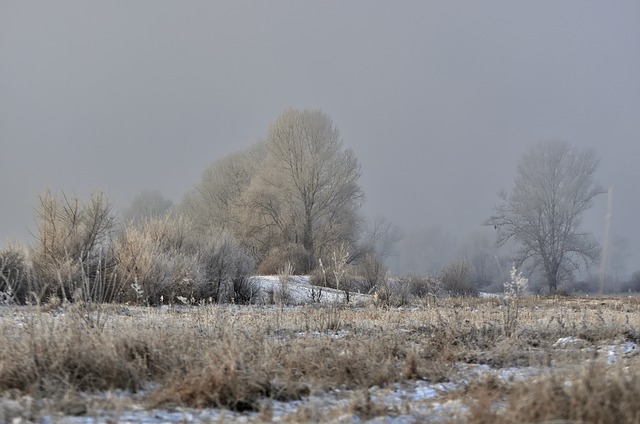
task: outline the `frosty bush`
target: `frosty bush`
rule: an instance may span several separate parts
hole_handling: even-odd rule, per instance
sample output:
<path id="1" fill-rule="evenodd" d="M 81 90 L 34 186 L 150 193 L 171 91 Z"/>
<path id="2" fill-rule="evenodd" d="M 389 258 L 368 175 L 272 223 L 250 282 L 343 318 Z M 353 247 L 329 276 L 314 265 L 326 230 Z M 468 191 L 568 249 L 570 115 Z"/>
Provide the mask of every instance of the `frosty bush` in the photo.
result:
<path id="1" fill-rule="evenodd" d="M 383 282 L 378 285 L 374 292 L 374 304 L 381 306 L 404 306 L 421 299 L 445 295 L 439 280 L 418 276 L 407 276 L 393 279 L 385 276 Z"/>
<path id="2" fill-rule="evenodd" d="M 197 302 L 203 301 L 247 303 L 256 297 L 257 287 L 245 278 L 253 269 L 253 262 L 233 238 L 225 234 L 196 234 L 189 221 L 183 218 L 169 215 L 161 218 L 150 218 L 136 225 L 129 225 L 114 246 L 114 255 L 116 259 L 118 276 L 123 283 L 122 300 L 139 303 L 157 304 L 163 302 L 175 302 L 180 299 Z"/>
<path id="3" fill-rule="evenodd" d="M 254 268 L 254 263 L 250 256 L 243 250 L 235 239 L 227 234 L 220 234 L 208 237 L 206 241 L 200 243 L 198 259 L 199 265 L 202 270 L 205 283 L 199 287 L 198 296 L 204 299 L 211 299 L 216 302 L 225 302 L 248 303 L 255 300 L 257 292 L 256 285 L 251 282 L 247 278 Z"/>
<path id="4" fill-rule="evenodd" d="M 522 273 L 518 271 L 513 264 L 510 274 L 511 280 L 504 283 L 504 293 L 502 305 L 503 319 L 503 325 L 505 333 L 509 337 L 514 334 L 517 325 L 519 313 L 519 297 L 521 297 L 527 289 L 528 283 L 528 279 L 522 276 Z"/>
<path id="5" fill-rule="evenodd" d="M 477 290 L 471 282 L 470 275 L 470 268 L 468 262 L 465 260 L 459 259 L 453 261 L 446 266 L 442 272 L 441 279 L 443 289 L 453 296 L 477 296 Z"/>
<path id="6" fill-rule="evenodd" d="M 27 302 L 31 283 L 31 266 L 28 257 L 28 251 L 26 247 L 18 245 L 10 245 L 0 250 L 0 304 L 9 304 L 16 303 L 23 304 Z"/>
<path id="7" fill-rule="evenodd" d="M 279 284 L 274 289 L 273 297 L 274 303 L 282 309 L 284 305 L 287 305 L 293 302 L 289 288 L 289 283 L 291 278 L 294 273 L 295 269 L 291 263 L 287 262 L 278 272 L 278 280 Z"/>
<path id="8" fill-rule="evenodd" d="M 110 248 L 111 238 L 115 224 L 115 219 L 107 199 L 101 192 L 95 192 L 84 202 L 75 197 L 69 197 L 63 193 L 59 196 L 54 196 L 49 190 L 39 197 L 39 205 L 35 207 L 38 226 L 35 245 L 31 249 L 30 253 L 33 263 L 33 291 L 39 298 L 54 295 L 64 299 L 71 300 L 73 293 L 82 285 L 86 278 L 95 282 L 95 277 L 107 267 L 107 253 Z"/>
<path id="9" fill-rule="evenodd" d="M 510 272 L 511 281 L 504 282 L 504 294 L 505 298 L 516 298 L 521 295 L 527 290 L 528 284 L 528 279 L 522 276 L 522 272 L 518 272 L 514 264 Z"/>
<path id="10" fill-rule="evenodd" d="M 123 289 L 119 296 L 121 301 L 140 303 L 158 304 L 163 300 L 174 302 L 178 296 L 190 299 L 195 295 L 205 280 L 200 268 L 198 258 L 195 254 L 195 246 L 189 235 L 187 222 L 179 218 L 165 217 L 163 218 L 150 218 L 138 226 L 128 226 L 121 237 L 114 245 L 114 255 L 117 265 L 117 273 Z"/>
<path id="11" fill-rule="evenodd" d="M 357 271 L 362 281 L 362 288 L 365 293 L 373 293 L 378 285 L 384 283 L 387 271 L 382 259 L 377 253 L 369 252 L 363 258 L 358 267 Z"/>
<path id="12" fill-rule="evenodd" d="M 343 290 L 345 302 L 349 304 L 350 298 L 350 293 L 353 282 L 351 274 L 351 268 L 348 262 L 350 255 L 343 243 L 339 249 L 335 250 L 332 255 L 332 271 L 336 284 L 336 290 Z"/>

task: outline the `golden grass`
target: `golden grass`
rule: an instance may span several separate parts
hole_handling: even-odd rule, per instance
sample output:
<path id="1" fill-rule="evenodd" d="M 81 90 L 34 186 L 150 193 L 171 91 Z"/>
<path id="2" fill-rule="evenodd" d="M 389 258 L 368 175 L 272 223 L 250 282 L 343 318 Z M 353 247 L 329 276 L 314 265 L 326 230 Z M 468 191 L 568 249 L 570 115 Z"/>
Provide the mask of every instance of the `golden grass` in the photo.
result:
<path id="1" fill-rule="evenodd" d="M 639 337 L 640 331 L 640 301 L 636 298 L 522 298 L 517 326 L 509 338 L 504 331 L 499 299 L 432 299 L 413 308 L 346 307 L 342 305 L 269 308 L 209 305 L 193 307 L 152 308 L 74 304 L 50 309 L 22 307 L 0 309 L 0 397 L 19 399 L 29 396 L 35 404 L 29 417 L 56 409 L 55 405 L 70 405 L 63 399 L 77 399 L 80 393 L 122 389 L 134 392 L 146 387 L 143 398 L 148 407 L 220 407 L 238 411 L 262 411 L 268 415 L 264 400 L 292 400 L 337 389 L 355 391 L 348 412 L 366 418 L 391 412 L 372 404 L 367 393 L 370 388 L 408 380 L 448 381 L 456 379 L 456 364 L 488 364 L 494 367 L 533 366 L 559 370 L 533 384 L 481 381 L 465 387 L 466 392 L 455 393 L 468 407 L 468 422 L 546 421 L 563 419 L 590 422 L 633 422 L 638 412 L 631 405 L 640 393 L 638 365 L 606 367 L 597 347 Z M 587 348 L 553 347 L 558 338 L 572 336 L 584 339 Z M 302 408 L 299 413 L 318 418 L 318 412 Z M 90 413 L 90 408 L 76 408 L 74 413 Z M 506 408 L 488 407 L 501 401 Z M 564 381 L 573 381 L 568 390 Z"/>

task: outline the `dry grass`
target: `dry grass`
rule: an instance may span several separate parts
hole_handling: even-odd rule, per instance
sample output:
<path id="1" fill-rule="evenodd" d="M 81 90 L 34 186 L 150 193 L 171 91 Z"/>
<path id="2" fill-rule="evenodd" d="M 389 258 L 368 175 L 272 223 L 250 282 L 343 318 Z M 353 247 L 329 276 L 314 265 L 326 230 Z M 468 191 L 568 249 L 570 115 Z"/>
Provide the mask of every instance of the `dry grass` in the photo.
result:
<path id="1" fill-rule="evenodd" d="M 32 399 L 28 420 L 55 408 L 66 413 L 91 414 L 91 405 L 80 408 L 77 401 L 82 393 L 122 389 L 134 392 L 146 387 L 143 399 L 148 407 L 220 407 L 238 411 L 261 411 L 268 416 L 265 399 L 286 401 L 339 389 L 356 392 L 346 412 L 366 418 L 395 413 L 372 403 L 367 391 L 374 386 L 382 387 L 407 380 L 456 381 L 458 364 L 488 364 L 494 367 L 531 366 L 563 371 L 551 373 L 534 385 L 481 380 L 450 396 L 458 396 L 468 408 L 467 419 L 471 422 L 525 422 L 557 420 L 573 420 L 589 422 L 638 422 L 638 409 L 633 402 L 640 394 L 638 362 L 606 368 L 596 348 L 640 335 L 640 301 L 636 298 L 585 299 L 573 298 L 522 298 L 518 323 L 510 337 L 504 331 L 498 299 L 429 299 L 428 303 L 409 309 L 312 305 L 294 308 L 265 308 L 209 305 L 194 307 L 141 308 L 77 303 L 42 307 L 6 307 L 0 310 L 0 398 Z M 560 337 L 581 337 L 586 345 L 579 348 L 553 346 Z M 321 413 L 303 408 L 297 413 L 304 415 L 323 421 Z"/>
<path id="2" fill-rule="evenodd" d="M 626 366 L 606 366 L 601 363 L 590 362 L 559 373 L 547 373 L 530 381 L 513 384 L 507 384 L 491 379 L 478 383 L 466 389 L 467 402 L 469 409 L 468 422 L 474 424 L 504 424 L 518 422 L 622 423 L 640 423 L 640 404 L 638 400 L 640 393 L 640 361 L 634 360 Z M 496 407 L 501 400 L 503 407 Z"/>

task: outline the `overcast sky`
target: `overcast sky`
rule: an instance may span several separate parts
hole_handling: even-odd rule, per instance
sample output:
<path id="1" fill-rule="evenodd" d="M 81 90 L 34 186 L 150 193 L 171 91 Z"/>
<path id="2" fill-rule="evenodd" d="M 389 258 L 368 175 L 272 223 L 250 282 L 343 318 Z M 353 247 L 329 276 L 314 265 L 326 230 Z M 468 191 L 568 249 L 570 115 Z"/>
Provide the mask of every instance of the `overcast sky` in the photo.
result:
<path id="1" fill-rule="evenodd" d="M 0 1 L 0 243 L 13 239 L 29 240 L 27 229 L 34 229 L 33 210 L 38 194 L 47 187 L 84 197 L 94 190 L 103 190 L 117 209 L 127 205 L 142 189 L 156 189 L 175 202 L 198 182 L 203 169 L 214 160 L 263 139 L 271 122 L 288 107 L 321 109 L 332 117 L 346 145 L 354 149 L 362 165 L 367 215 L 383 215 L 406 229 L 437 226 L 462 238 L 486 220 L 498 200 L 496 192 L 512 186 L 517 160 L 532 143 L 549 138 L 565 139 L 574 146 L 593 148 L 602 161 L 597 180 L 605 187 L 614 187 L 613 234 L 628 238 L 632 255 L 630 270 L 640 269 L 638 212 L 640 205 L 640 3 L 636 1 L 367 1 L 116 1 Z M 606 196 L 601 196 L 585 221 L 598 238 L 603 232 Z"/>

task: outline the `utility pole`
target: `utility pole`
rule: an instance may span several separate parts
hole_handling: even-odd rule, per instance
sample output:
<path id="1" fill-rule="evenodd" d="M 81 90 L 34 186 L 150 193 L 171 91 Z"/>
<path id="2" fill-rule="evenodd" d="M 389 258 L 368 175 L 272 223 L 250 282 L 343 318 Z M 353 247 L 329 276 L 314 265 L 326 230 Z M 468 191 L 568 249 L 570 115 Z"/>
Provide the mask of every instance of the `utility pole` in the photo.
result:
<path id="1" fill-rule="evenodd" d="M 613 203 L 613 189 L 611 186 L 608 190 L 607 205 L 607 211 L 605 217 L 605 227 L 603 239 L 603 244 L 601 253 L 600 268 L 600 295 L 604 295 L 604 286 L 608 256 L 610 233 L 611 220 Z"/>

